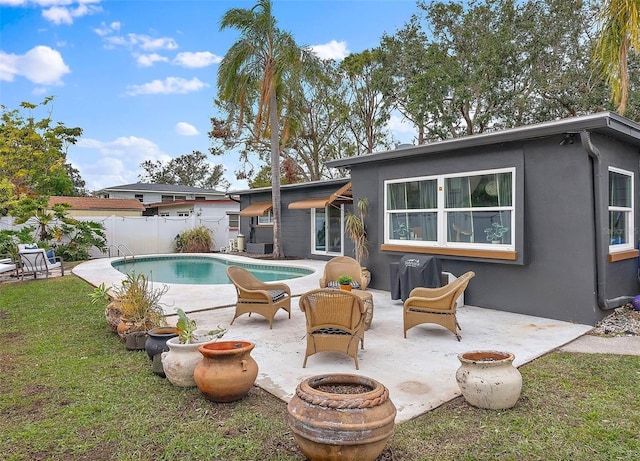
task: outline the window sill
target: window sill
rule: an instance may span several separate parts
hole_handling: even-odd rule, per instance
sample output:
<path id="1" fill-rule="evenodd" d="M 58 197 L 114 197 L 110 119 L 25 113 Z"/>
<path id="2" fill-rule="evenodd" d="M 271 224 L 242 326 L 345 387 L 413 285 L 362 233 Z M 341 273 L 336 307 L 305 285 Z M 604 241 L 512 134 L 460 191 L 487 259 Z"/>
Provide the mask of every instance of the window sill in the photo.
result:
<path id="1" fill-rule="evenodd" d="M 614 262 L 631 259 L 637 258 L 640 253 L 640 251 L 636 249 L 630 250 L 613 253 L 610 253 L 608 257 L 609 262 Z"/>
<path id="2" fill-rule="evenodd" d="M 487 259 L 506 260 L 515 261 L 517 258 L 517 252 L 513 251 L 478 250 L 476 249 L 453 249 L 449 248 L 421 247 L 409 245 L 383 244 L 379 247 L 383 251 L 396 251 L 412 253 L 418 253 L 456 256 L 471 257 Z"/>

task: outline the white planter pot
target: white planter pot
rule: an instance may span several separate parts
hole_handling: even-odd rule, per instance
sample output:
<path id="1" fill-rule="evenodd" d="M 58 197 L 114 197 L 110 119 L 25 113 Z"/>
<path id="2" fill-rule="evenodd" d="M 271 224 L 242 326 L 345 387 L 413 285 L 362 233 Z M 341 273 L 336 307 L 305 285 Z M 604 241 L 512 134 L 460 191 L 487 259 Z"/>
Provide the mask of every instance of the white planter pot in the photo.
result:
<path id="1" fill-rule="evenodd" d="M 490 351 L 470 351 L 458 355 L 461 365 L 456 374 L 456 380 L 461 391 L 468 403 L 479 408 L 492 409 L 508 409 L 515 405 L 520 395 L 522 387 L 522 377 L 518 369 L 513 366 L 514 355 L 508 352 Z"/>
<path id="2" fill-rule="evenodd" d="M 195 387 L 194 375 L 194 371 L 197 365 L 202 359 L 202 355 L 198 349 L 200 345 L 213 342 L 217 339 L 205 336 L 198 342 L 187 344 L 180 344 L 178 336 L 167 341 L 167 345 L 170 351 L 162 353 L 162 364 L 167 380 L 177 387 Z"/>

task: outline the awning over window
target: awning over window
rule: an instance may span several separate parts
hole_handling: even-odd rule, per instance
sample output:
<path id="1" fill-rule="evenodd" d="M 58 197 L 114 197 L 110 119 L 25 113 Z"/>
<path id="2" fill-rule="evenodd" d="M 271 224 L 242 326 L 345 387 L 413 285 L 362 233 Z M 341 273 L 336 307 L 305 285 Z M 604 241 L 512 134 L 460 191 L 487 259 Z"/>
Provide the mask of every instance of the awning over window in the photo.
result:
<path id="1" fill-rule="evenodd" d="M 353 199 L 352 195 L 351 182 L 349 182 L 328 197 L 304 199 L 304 200 L 293 202 L 288 205 L 288 209 L 299 209 L 324 208 L 333 204 L 337 205 L 345 203 L 352 203 Z"/>
<path id="2" fill-rule="evenodd" d="M 268 210 L 272 209 L 272 202 L 257 202 L 251 204 L 245 208 L 240 211 L 239 216 L 261 216 L 265 214 Z"/>

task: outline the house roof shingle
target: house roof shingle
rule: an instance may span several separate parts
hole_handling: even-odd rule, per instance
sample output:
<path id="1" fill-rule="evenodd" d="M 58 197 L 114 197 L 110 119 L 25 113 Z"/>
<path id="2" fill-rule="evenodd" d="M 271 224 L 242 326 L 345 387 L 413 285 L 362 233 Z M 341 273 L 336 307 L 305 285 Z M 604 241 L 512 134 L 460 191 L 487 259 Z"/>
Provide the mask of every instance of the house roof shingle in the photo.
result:
<path id="1" fill-rule="evenodd" d="M 189 186 L 180 185 L 164 184 L 138 183 L 134 183 L 130 184 L 120 185 L 101 189 L 99 192 L 106 191 L 120 191 L 143 192 L 160 192 L 183 193 L 208 194 L 225 195 L 225 192 L 212 189 L 207 189 Z"/>
<path id="2" fill-rule="evenodd" d="M 145 208 L 139 200 L 135 199 L 112 199 L 89 197 L 52 196 L 49 199 L 49 206 L 60 203 L 68 203 L 72 209 L 79 210 L 123 210 L 144 211 Z"/>

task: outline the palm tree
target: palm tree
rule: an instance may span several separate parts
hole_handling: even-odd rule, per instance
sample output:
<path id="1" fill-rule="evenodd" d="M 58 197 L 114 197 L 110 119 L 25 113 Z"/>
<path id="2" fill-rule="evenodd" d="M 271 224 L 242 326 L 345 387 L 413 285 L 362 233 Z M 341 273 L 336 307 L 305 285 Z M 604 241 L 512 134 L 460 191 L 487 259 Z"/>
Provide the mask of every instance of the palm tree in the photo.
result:
<path id="1" fill-rule="evenodd" d="M 271 0 L 259 0 L 252 9 L 232 8 L 223 15 L 220 24 L 220 30 L 234 28 L 240 31 L 241 35 L 240 39 L 232 45 L 221 62 L 218 72 L 218 97 L 223 101 L 230 103 L 237 109 L 236 114 L 241 125 L 244 121 L 248 107 L 257 100 L 256 117 L 252 122 L 256 137 L 270 138 L 273 218 L 273 257 L 277 259 L 284 257 L 281 245 L 280 151 L 286 140 L 289 126 L 284 125 L 282 138 L 279 123 L 282 112 L 290 109 L 292 87 L 300 85 L 300 75 L 309 56 L 308 52 L 298 47 L 291 35 L 278 29 L 272 13 Z"/>
<path id="2" fill-rule="evenodd" d="M 628 57 L 629 51 L 635 49 L 636 52 L 640 52 L 640 0 L 605 0 L 599 18 L 599 24 L 595 52 L 595 61 L 601 68 L 604 76 L 610 88 L 612 100 L 618 106 L 617 111 L 622 116 L 626 109 L 629 88 Z"/>

